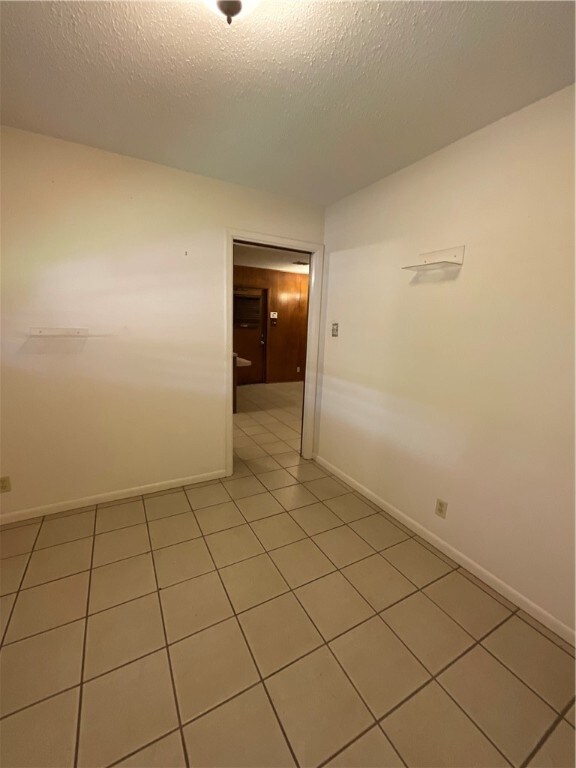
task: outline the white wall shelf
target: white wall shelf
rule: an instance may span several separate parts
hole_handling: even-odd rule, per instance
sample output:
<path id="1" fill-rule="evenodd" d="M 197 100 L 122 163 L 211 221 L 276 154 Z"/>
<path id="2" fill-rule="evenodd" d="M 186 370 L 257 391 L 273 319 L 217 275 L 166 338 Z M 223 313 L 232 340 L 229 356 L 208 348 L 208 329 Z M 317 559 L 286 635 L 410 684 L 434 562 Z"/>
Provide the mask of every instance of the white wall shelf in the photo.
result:
<path id="1" fill-rule="evenodd" d="M 421 263 L 402 267 L 403 270 L 422 271 L 458 266 L 459 267 L 463 266 L 465 246 L 461 246 L 448 249 L 441 250 L 420 254 Z"/>

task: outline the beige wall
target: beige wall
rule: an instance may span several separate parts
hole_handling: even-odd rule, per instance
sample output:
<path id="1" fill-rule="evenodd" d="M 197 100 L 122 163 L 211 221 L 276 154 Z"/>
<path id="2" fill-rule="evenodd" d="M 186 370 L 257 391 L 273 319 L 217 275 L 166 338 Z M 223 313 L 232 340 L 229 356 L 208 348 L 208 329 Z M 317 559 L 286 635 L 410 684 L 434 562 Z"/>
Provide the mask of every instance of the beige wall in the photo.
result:
<path id="1" fill-rule="evenodd" d="M 323 240 L 323 211 L 286 199 L 86 147 L 12 129 L 2 131 L 2 308 L 3 314 L 2 473 L 11 477 L 13 492 L 2 495 L 2 516 L 51 505 L 87 503 L 94 497 L 122 496 L 133 490 L 225 471 L 226 314 L 225 261 L 227 227 L 310 241 Z M 30 327 L 87 327 L 91 337 L 82 340 L 28 338 Z"/>
<path id="2" fill-rule="evenodd" d="M 451 547 L 453 553 L 568 637 L 574 626 L 574 162 L 574 91 L 571 87 L 510 116 L 327 209 L 325 241 L 329 271 L 319 457 Z M 454 280 L 449 275 L 419 276 L 400 267 L 417 262 L 420 253 L 465 244 L 465 266 Z M 447 520 L 433 515 L 437 496 L 449 502 Z M 340 337 L 329 337 L 329 322 L 340 322 Z"/>

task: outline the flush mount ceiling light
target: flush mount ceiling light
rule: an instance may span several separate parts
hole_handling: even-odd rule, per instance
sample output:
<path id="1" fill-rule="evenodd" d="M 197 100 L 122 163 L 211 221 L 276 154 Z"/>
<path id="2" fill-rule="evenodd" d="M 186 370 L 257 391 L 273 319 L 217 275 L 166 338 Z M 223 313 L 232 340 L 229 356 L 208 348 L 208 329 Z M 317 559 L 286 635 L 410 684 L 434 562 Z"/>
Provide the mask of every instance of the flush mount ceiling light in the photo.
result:
<path id="1" fill-rule="evenodd" d="M 231 24 L 232 18 L 238 15 L 242 9 L 242 2 L 239 0 L 217 0 L 216 4 L 219 10 L 226 16 L 228 24 Z"/>
<path id="2" fill-rule="evenodd" d="M 205 4 L 215 13 L 219 15 L 222 14 L 226 17 L 228 24 L 232 24 L 232 19 L 237 17 L 241 12 L 243 18 L 258 4 L 259 0 L 204 0 Z"/>

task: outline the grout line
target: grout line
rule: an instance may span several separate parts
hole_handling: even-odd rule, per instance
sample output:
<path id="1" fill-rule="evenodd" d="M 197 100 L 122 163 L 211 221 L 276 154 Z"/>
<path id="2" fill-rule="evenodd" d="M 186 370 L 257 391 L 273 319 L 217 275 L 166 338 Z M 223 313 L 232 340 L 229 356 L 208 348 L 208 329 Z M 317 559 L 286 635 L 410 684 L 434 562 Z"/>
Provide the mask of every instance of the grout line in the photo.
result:
<path id="1" fill-rule="evenodd" d="M 152 547 L 152 542 L 149 525 L 149 521 L 147 519 L 146 528 L 151 551 L 151 558 L 155 581 L 157 590 L 156 591 L 160 612 L 165 644 L 164 648 L 165 650 L 170 675 L 175 706 L 183 752 L 186 766 L 190 765 L 187 748 L 182 727 L 182 717 L 175 682 L 171 656 L 168 647 L 168 637 L 167 633 L 164 613 L 164 609 L 161 598 L 156 565 Z M 191 508 L 190 502 L 186 494 L 185 494 L 188 505 L 198 528 L 199 528 L 196 518 Z"/>
<path id="2" fill-rule="evenodd" d="M 173 734 L 179 733 L 180 729 L 181 728 L 177 727 L 165 733 L 159 737 L 139 747 L 135 750 L 129 753 L 124 755 L 117 760 L 112 763 L 108 764 L 107 768 L 112 768 L 122 762 L 134 756 L 143 750 L 155 744 Z"/>
<path id="3" fill-rule="evenodd" d="M 222 587 L 231 607 L 235 619 L 251 658 L 259 678 L 259 684 L 261 683 L 278 723 L 285 740 L 296 766 L 300 766 L 295 753 L 286 733 L 284 726 L 279 717 L 275 707 L 268 691 L 264 684 L 264 680 L 251 647 L 246 637 L 244 630 L 240 621 L 232 600 L 229 594 L 219 569 L 209 548 L 206 543 L 206 545 L 212 559 Z M 263 546 L 254 532 L 253 534 Z M 246 689 L 241 693 L 244 693 Z"/>
<path id="4" fill-rule="evenodd" d="M 80 672 L 80 686 L 78 703 L 77 724 L 76 737 L 74 755 L 74 766 L 78 765 L 82 711 L 84 684 L 84 680 L 88 626 L 89 607 L 91 595 L 92 567 L 94 559 L 95 543 L 95 537 L 93 534 L 92 541 L 90 568 L 88 575 L 88 580 L 85 611 L 84 616 L 84 631 Z M 96 525 L 96 512 L 94 512 L 93 531 L 95 531 Z"/>
<path id="5" fill-rule="evenodd" d="M 28 557 L 19 582 L 14 601 L 10 610 L 8 618 L 1 638 L 0 647 L 4 646 L 4 641 L 16 606 L 18 602 L 18 600 L 28 569 L 32 556 L 34 546 L 37 541 L 44 522 L 44 518 L 42 518 L 32 546 L 32 548 L 28 554 Z M 14 594 L 13 592 L 8 594 Z"/>
<path id="6" fill-rule="evenodd" d="M 573 697 L 569 704 L 564 707 L 552 723 L 546 730 L 540 739 L 532 750 L 521 764 L 519 768 L 526 768 L 532 759 L 538 752 L 560 724 L 571 707 L 574 703 L 574 699 Z"/>

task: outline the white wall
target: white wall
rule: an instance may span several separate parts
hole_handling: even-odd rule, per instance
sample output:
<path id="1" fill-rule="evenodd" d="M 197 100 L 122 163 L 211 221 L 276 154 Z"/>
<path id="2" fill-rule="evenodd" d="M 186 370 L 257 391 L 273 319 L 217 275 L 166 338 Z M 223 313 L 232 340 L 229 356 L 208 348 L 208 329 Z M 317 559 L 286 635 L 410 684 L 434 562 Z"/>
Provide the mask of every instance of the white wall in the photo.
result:
<path id="1" fill-rule="evenodd" d="M 2 475 L 10 475 L 13 491 L 2 496 L 2 515 L 5 520 L 22 511 L 102 496 L 122 496 L 131 490 L 225 471 L 226 364 L 226 227 L 310 241 L 323 241 L 323 211 L 287 199 L 66 142 L 12 129 L 2 130 L 2 248 L 3 308 Z M 87 327 L 91 337 L 84 339 L 29 339 L 30 327 Z"/>
<path id="2" fill-rule="evenodd" d="M 466 557 L 482 573 L 566 636 L 574 626 L 574 267 L 574 91 L 571 87 L 514 114 L 338 203 L 327 210 L 325 242 L 329 267 L 324 368 L 319 457 Z M 420 253 L 460 245 L 467 247 L 462 272 L 424 277 L 400 268 L 418 261 Z M 433 515 L 437 496 L 449 501 L 446 521 Z M 329 322 L 340 322 L 340 338 L 329 337 Z"/>

